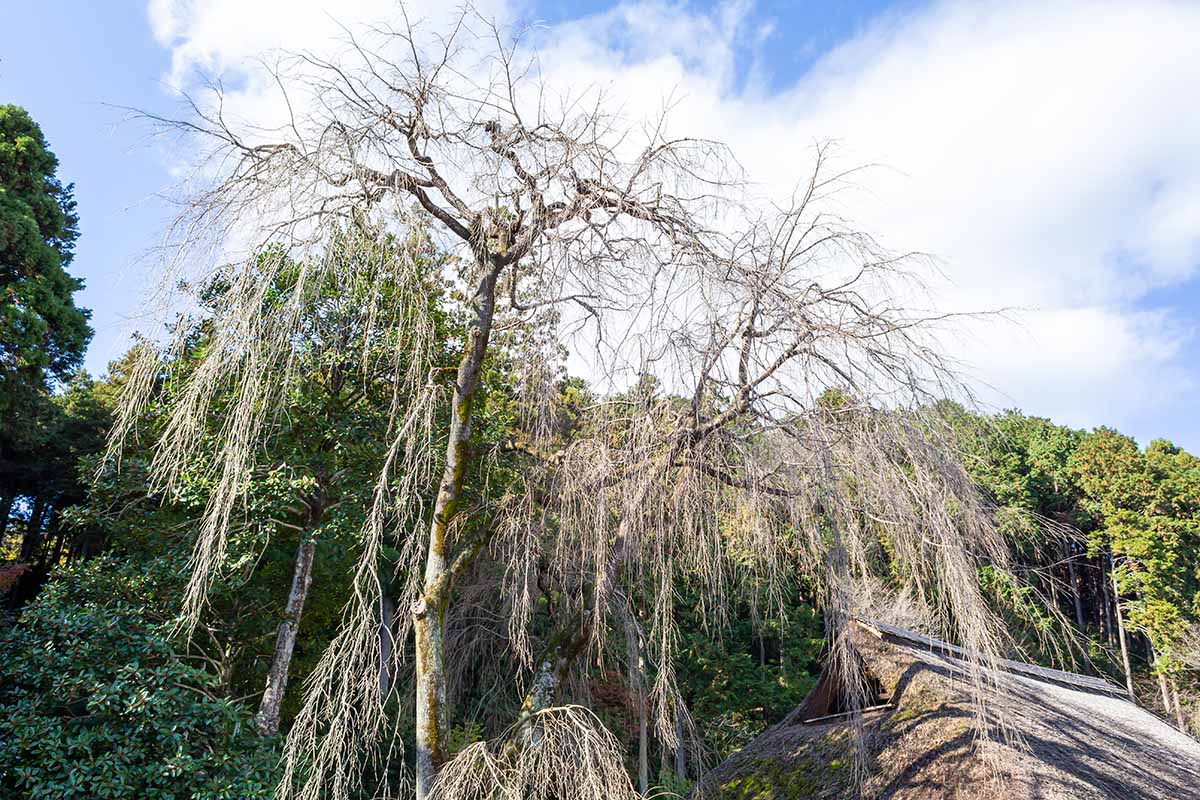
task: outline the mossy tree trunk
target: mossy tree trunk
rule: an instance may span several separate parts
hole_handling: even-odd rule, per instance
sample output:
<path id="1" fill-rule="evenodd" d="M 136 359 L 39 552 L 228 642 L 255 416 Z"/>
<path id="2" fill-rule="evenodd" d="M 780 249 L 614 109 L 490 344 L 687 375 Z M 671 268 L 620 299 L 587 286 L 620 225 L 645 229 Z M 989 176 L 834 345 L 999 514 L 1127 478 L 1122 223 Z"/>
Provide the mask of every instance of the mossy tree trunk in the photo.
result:
<path id="1" fill-rule="evenodd" d="M 554 704 L 561 686 L 565 683 L 577 659 L 584 650 L 592 634 L 592 625 L 603 624 L 599 617 L 599 609 L 590 608 L 579 614 L 573 615 L 566 626 L 550 639 L 538 660 L 531 686 L 523 701 L 517 721 L 518 725 Z M 596 597 L 605 597 L 618 578 L 624 561 L 624 552 L 628 536 L 630 521 L 627 517 L 619 523 L 606 567 L 594 592 Z M 644 500 L 647 493 L 645 489 L 639 494 L 635 507 Z"/>
<path id="2" fill-rule="evenodd" d="M 552 706 L 579 657 L 585 652 L 587 644 L 593 635 L 593 626 L 604 624 L 601 608 L 590 608 L 571 617 L 568 624 L 552 637 L 538 659 L 530 689 L 524 698 L 517 720 L 519 726 L 538 713 Z M 594 597 L 607 598 L 622 574 L 634 514 L 642 510 L 649 494 L 651 483 L 646 481 L 634 497 L 617 527 L 610 550 L 608 561 L 600 575 L 594 591 Z M 679 451 L 678 443 L 664 459 L 664 463 L 671 464 Z M 522 728 L 525 740 L 533 735 L 530 729 Z"/>
<path id="3" fill-rule="evenodd" d="M 433 510 L 422 594 L 413 608 L 415 645 L 416 699 L 416 798 L 423 800 L 432 792 L 438 770 L 445 759 L 444 743 L 450 715 L 446 705 L 444 627 L 449 598 L 454 556 L 449 538 L 451 524 L 456 514 L 470 457 L 472 409 L 490 336 L 496 301 L 496 284 L 503 264 L 498 259 L 481 257 L 478 264 L 482 277 L 472 299 L 473 318 L 456 375 L 445 464 Z"/>

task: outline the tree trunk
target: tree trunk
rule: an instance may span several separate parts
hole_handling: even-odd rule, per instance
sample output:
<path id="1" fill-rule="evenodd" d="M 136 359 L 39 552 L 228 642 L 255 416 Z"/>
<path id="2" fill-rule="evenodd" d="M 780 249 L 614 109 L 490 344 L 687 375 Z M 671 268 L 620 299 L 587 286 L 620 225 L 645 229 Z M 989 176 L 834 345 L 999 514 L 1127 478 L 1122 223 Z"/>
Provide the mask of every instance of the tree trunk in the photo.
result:
<path id="1" fill-rule="evenodd" d="M 1165 714 L 1170 715 L 1172 711 L 1172 703 L 1167 680 L 1165 675 L 1160 672 L 1158 678 Z"/>
<path id="2" fill-rule="evenodd" d="M 7 532 L 8 524 L 12 509 L 16 499 L 15 495 L 6 495 L 0 499 L 0 545 L 2 545 Z"/>
<path id="3" fill-rule="evenodd" d="M 602 610 L 598 608 L 590 608 L 580 616 L 575 616 L 559 635 L 552 639 L 539 660 L 531 687 L 524 700 L 518 719 L 518 724 L 552 704 L 559 687 L 566 679 L 576 659 L 582 652 L 592 634 L 591 626 L 604 623 L 598 619 Z M 605 569 L 601 575 L 594 593 L 597 598 L 605 598 L 620 575 L 629 531 L 630 521 L 627 515 L 619 524 Z M 641 508 L 649 490 L 642 488 L 630 508 Z"/>
<path id="4" fill-rule="evenodd" d="M 1180 725 L 1180 729 L 1184 733 L 1188 733 L 1188 721 L 1186 716 L 1183 716 L 1183 706 L 1180 702 L 1180 686 L 1173 679 L 1171 682 L 1171 695 L 1175 702 L 1175 719 Z"/>
<path id="5" fill-rule="evenodd" d="M 603 623 L 601 607 L 592 607 L 579 616 L 574 616 L 570 624 L 549 643 L 538 662 L 530 689 L 525 697 L 518 716 L 517 724 L 523 744 L 537 739 L 533 726 L 525 727 L 521 724 L 540 711 L 552 705 L 559 688 L 566 680 L 575 661 L 584 650 L 592 634 L 591 627 Z M 620 576 L 624 563 L 632 516 L 644 507 L 650 484 L 646 482 L 629 505 L 618 526 L 609 555 L 609 559 L 598 579 L 594 594 L 598 598 L 606 598 Z M 668 464 L 672 463 L 677 453 L 674 449 L 664 461 Z"/>
<path id="6" fill-rule="evenodd" d="M 516 725 L 522 745 L 536 741 L 536 733 L 533 725 L 525 725 L 529 719 L 539 712 L 552 706 L 559 687 L 565 679 L 566 660 L 560 656 L 557 646 L 542 657 L 534 673 L 530 688 L 523 700 L 518 716 Z"/>
<path id="7" fill-rule="evenodd" d="M 1085 623 L 1079 583 L 1075 562 L 1074 545 L 1068 544 L 1063 547 L 1066 551 L 1069 580 L 1071 587 L 1075 616 L 1078 628 L 1081 632 L 1085 630 Z"/>
<path id="8" fill-rule="evenodd" d="M 457 373 L 444 471 L 434 506 L 425 569 L 423 593 L 412 609 L 414 621 L 416 697 L 416 799 L 425 800 L 433 790 L 437 772 L 444 760 L 444 743 L 450 712 L 445 706 L 444 627 L 452 572 L 449 530 L 457 509 L 468 464 L 473 402 L 478 388 L 480 372 L 490 336 L 495 305 L 495 288 L 501 267 L 495 262 L 478 264 L 485 272 L 472 301 L 474 317 Z"/>
<path id="9" fill-rule="evenodd" d="M 632 691 L 638 720 L 638 783 L 640 795 L 645 798 L 649 791 L 648 768 L 648 735 L 647 702 L 645 687 L 645 660 L 643 655 L 641 638 L 631 614 L 628 633 L 630 676 L 630 687 Z"/>
<path id="10" fill-rule="evenodd" d="M 638 699 L 639 721 L 639 751 L 638 756 L 639 790 L 642 797 L 647 797 L 649 790 L 648 759 L 648 730 L 647 707 L 645 692 L 641 692 Z"/>
<path id="11" fill-rule="evenodd" d="M 1105 561 L 1102 556 L 1099 560 L 1098 586 L 1100 599 L 1101 619 L 1102 630 L 1107 644 L 1111 645 L 1114 641 L 1112 611 L 1110 596 L 1109 579 L 1105 565 Z"/>
<path id="12" fill-rule="evenodd" d="M 1051 607 L 1060 611 L 1063 604 L 1059 583 L 1054 573 L 1055 564 L 1052 562 L 1044 566 L 1047 574 L 1044 578 L 1040 569 L 1036 571 L 1038 574 L 1036 580 L 1036 588 L 1038 592 L 1044 594 L 1046 590 L 1044 587 L 1048 584 L 1049 599 L 1051 603 Z"/>
<path id="13" fill-rule="evenodd" d="M 395 604 L 391 597 L 385 594 L 381 599 L 379 635 L 380 649 L 379 676 L 380 698 L 381 703 L 386 702 L 392 687 L 392 676 L 391 663 L 394 646 L 394 638 L 392 624 L 395 612 Z"/>
<path id="14" fill-rule="evenodd" d="M 686 749 L 684 743 L 682 714 L 677 707 L 675 714 L 675 755 L 674 762 L 675 776 L 678 782 L 682 783 L 686 777 Z"/>
<path id="15" fill-rule="evenodd" d="M 593 615 L 590 611 L 580 615 L 573 615 L 571 623 L 563 627 L 562 632 L 551 638 L 538 660 L 529 689 L 524 698 L 514 728 L 519 732 L 515 742 L 523 746 L 536 743 L 538 739 L 537 726 L 524 724 L 538 713 L 553 706 L 561 686 L 565 684 L 576 660 L 588 643 L 590 635 L 590 622 Z"/>
<path id="16" fill-rule="evenodd" d="M 662 738 L 655 737 L 659 745 L 659 753 L 660 757 L 659 774 L 661 776 L 667 775 L 670 767 L 669 762 L 670 755 L 666 743 L 660 740 Z"/>
<path id="17" fill-rule="evenodd" d="M 1165 714 L 1169 716 L 1172 710 L 1172 706 L 1167 681 L 1165 674 L 1160 671 L 1155 670 L 1157 674 L 1157 678 L 1161 694 Z M 1156 654 L 1153 644 L 1149 637 L 1146 637 L 1146 655 L 1151 669 L 1155 669 Z"/>
<path id="18" fill-rule="evenodd" d="M 1128 694 L 1131 700 L 1135 700 L 1130 659 L 1127 645 L 1126 634 L 1123 622 L 1123 617 L 1119 603 L 1120 597 L 1116 583 L 1115 570 L 1112 574 L 1112 586 L 1113 590 L 1115 614 Z"/>
<path id="19" fill-rule="evenodd" d="M 40 547 L 43 518 L 46 506 L 44 499 L 38 498 L 34 501 L 27 527 L 23 536 L 18 561 L 27 563 L 31 561 Z"/>
<path id="20" fill-rule="evenodd" d="M 288 681 L 288 672 L 306 597 L 311 583 L 311 573 L 315 550 L 315 544 L 306 531 L 302 536 L 296 555 L 292 582 L 283 619 L 279 626 L 271 665 L 259 710 L 255 718 L 255 726 L 261 736 L 274 736 L 279 730 L 280 709 Z"/>
<path id="21" fill-rule="evenodd" d="M 43 554 L 43 564 L 48 568 L 59 565 L 61 559 L 67 531 L 58 509 L 53 509 L 47 528 L 48 533 L 54 530 L 54 542 Z"/>

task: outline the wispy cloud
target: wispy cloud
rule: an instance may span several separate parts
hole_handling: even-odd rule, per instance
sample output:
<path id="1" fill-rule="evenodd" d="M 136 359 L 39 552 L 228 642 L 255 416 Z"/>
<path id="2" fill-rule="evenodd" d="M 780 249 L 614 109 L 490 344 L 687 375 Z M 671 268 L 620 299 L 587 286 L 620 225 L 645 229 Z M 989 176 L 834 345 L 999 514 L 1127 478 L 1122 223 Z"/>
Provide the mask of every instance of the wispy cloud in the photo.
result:
<path id="1" fill-rule="evenodd" d="M 598 15 L 535 29 L 541 69 L 553 87 L 605 87 L 627 116 L 653 115 L 670 99 L 675 130 L 726 140 L 763 190 L 785 194 L 810 168 L 812 142 L 839 139 L 844 161 L 884 165 L 860 174 L 860 190 L 842 197 L 843 210 L 893 247 L 935 253 L 947 277 L 935 300 L 944 310 L 1017 309 L 1015 324 L 983 324 L 951 344 L 996 391 L 990 398 L 1078 425 L 1121 424 L 1157 413 L 1182 419 L 1187 393 L 1196 391 L 1197 369 L 1183 358 L 1199 309 L 1149 305 L 1148 296 L 1195 279 L 1200 262 L 1200 109 L 1193 99 L 1200 77 L 1194 34 L 1200 30 L 1200 6 L 1187 3 L 940 3 L 886 16 L 828 53 L 792 83 L 760 80 L 771 65 L 755 58 L 762 36 L 809 38 L 781 21 L 765 27 L 745 3 L 726 4 L 711 12 L 668 3 L 626 2 Z M 154 31 L 173 56 L 172 80 L 185 85 L 198 71 L 228 75 L 232 104 L 245 116 L 279 114 L 273 88 L 249 59 L 268 48 L 326 50 L 345 24 L 384 19 L 397 13 L 391 0 L 261 2 L 150 0 Z M 481 10 L 504 21 L 532 18 L 536 9 L 496 0 Z M 413 17 L 445 15 L 442 3 L 409 3 Z"/>

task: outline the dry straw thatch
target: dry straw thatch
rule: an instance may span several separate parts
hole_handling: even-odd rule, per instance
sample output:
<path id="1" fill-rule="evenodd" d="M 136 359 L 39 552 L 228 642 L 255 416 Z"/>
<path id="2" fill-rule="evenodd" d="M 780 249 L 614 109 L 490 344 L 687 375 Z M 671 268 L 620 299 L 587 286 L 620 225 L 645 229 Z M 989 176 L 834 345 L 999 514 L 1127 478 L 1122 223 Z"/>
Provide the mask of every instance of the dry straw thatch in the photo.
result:
<path id="1" fill-rule="evenodd" d="M 989 800 L 1035 798 L 1042 800 L 1151 800 L 1200 798 L 1200 744 L 1124 698 L 1123 690 L 1098 679 L 1004 662 L 995 676 L 994 706 L 1003 713 L 1011 736 L 1007 739 L 977 739 L 972 721 L 972 693 L 963 660 L 950 646 L 894 628 L 858 623 L 851 637 L 867 671 L 879 682 L 881 708 L 864 713 L 870 776 L 861 788 L 861 796 L 893 800 Z M 852 767 L 850 715 L 827 716 L 824 704 L 837 697 L 824 680 L 802 706 L 708 775 L 697 794 L 707 800 L 788 800 L 858 797 Z"/>

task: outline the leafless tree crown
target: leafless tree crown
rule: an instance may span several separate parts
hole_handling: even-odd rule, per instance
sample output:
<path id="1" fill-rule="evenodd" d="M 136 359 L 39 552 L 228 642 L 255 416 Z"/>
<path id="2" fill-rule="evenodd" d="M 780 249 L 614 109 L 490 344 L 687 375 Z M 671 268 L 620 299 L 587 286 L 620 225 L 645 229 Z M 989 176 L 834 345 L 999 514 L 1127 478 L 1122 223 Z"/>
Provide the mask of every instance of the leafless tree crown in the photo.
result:
<path id="1" fill-rule="evenodd" d="M 670 135 L 666 119 L 635 125 L 610 112 L 603 93 L 556 94 L 539 79 L 536 56 L 520 41 L 466 11 L 450 31 L 431 32 L 410 23 L 350 32 L 337 58 L 291 53 L 272 62 L 289 118 L 277 129 L 239 125 L 224 111 L 219 89 L 194 102 L 186 121 L 156 120 L 205 148 L 198 171 L 209 187 L 190 196 L 174 232 L 185 263 L 201 251 L 227 257 L 239 243 L 251 256 L 232 266 L 234 290 L 214 313 L 215 342 L 188 381 L 161 439 L 158 471 L 167 485 L 203 427 L 212 393 L 233 385 L 237 397 L 220 434 L 220 475 L 198 540 L 188 610 L 198 614 L 253 461 L 263 413 L 288 379 L 298 315 L 261 315 L 273 262 L 260 256 L 267 244 L 305 266 L 310 278 L 353 274 L 372 263 L 403 289 L 379 324 L 395 330 L 396 387 L 389 455 L 379 481 L 344 627 L 309 682 L 305 704 L 289 738 L 284 795 L 348 797 L 365 741 L 378 741 L 387 724 L 378 690 L 379 553 L 386 537 L 398 535 L 407 587 L 401 608 L 420 608 L 455 581 L 468 599 L 472 580 L 496 580 L 507 612 L 507 667 L 530 691 L 518 730 L 538 726 L 540 747 L 479 744 L 442 768 L 437 797 L 493 796 L 480 780 L 567 786 L 610 797 L 630 790 L 610 742 L 579 709 L 553 707 L 578 652 L 604 657 L 608 632 L 629 630 L 633 605 L 646 610 L 644 640 L 657 677 L 649 693 L 663 741 L 672 741 L 682 707 L 674 686 L 674 596 L 681 582 L 697 585 L 713 620 L 744 579 L 776 587 L 803 574 L 817 589 L 835 631 L 869 599 L 885 562 L 938 630 L 991 659 L 1001 638 L 975 574 L 981 563 L 1007 570 L 1008 553 L 958 460 L 935 401 L 962 394 L 961 382 L 937 345 L 938 316 L 911 310 L 921 259 L 892 253 L 832 211 L 831 196 L 849 185 L 824 146 L 815 147 L 813 177 L 780 206 L 755 202 L 724 146 Z M 427 501 L 447 463 L 432 447 L 439 382 L 432 371 L 433 328 L 423 296 L 434 276 L 420 274 L 421 260 L 344 235 L 347 230 L 395 231 L 419 218 L 457 255 L 455 276 L 474 315 L 452 402 L 474 381 L 492 329 L 537 331 L 521 363 L 529 417 L 521 491 L 499 500 L 486 536 L 466 542 L 447 521 L 445 553 L 426 542 Z M 576 440 L 558 441 L 551 419 L 565 349 L 601 389 Z M 561 591 L 574 633 L 541 653 L 529 632 L 539 580 Z M 134 378 L 113 447 L 133 428 L 163 361 L 158 352 Z M 472 646 L 454 626 L 468 615 L 462 603 L 449 606 L 447 640 L 467 659 Z M 853 663 L 837 637 L 834 661 Z M 406 612 L 397 619 L 403 636 L 414 623 Z"/>

